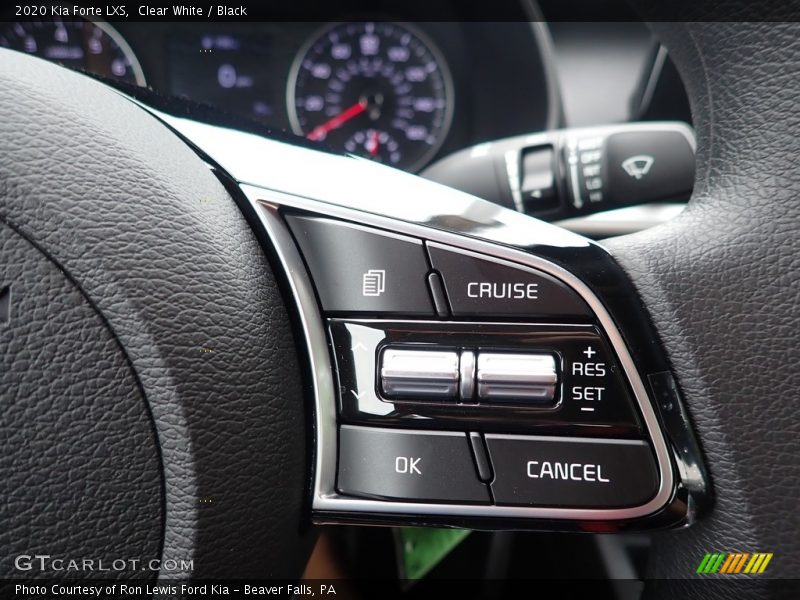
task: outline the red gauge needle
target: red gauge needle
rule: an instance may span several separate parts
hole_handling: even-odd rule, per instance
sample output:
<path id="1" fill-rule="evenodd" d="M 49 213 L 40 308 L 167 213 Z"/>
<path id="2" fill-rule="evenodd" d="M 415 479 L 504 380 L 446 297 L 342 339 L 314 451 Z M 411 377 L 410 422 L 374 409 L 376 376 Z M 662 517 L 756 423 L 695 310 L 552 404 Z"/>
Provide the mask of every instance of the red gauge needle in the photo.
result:
<path id="1" fill-rule="evenodd" d="M 367 106 L 366 101 L 359 101 L 324 123 L 316 127 L 310 132 L 306 136 L 308 140 L 316 141 L 321 139 L 330 131 L 339 127 L 348 121 L 362 113 L 366 110 Z"/>
<path id="2" fill-rule="evenodd" d="M 373 157 L 377 156 L 379 149 L 379 139 L 377 130 L 372 129 L 370 139 L 369 155 Z"/>

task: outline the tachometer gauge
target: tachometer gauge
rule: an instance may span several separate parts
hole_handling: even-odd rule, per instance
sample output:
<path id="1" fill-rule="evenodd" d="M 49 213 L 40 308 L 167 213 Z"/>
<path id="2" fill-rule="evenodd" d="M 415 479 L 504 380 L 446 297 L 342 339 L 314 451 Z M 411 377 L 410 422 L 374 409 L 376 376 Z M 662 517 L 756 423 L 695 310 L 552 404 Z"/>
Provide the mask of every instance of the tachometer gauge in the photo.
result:
<path id="1" fill-rule="evenodd" d="M 358 130 L 345 142 L 344 147 L 347 152 L 391 165 L 397 165 L 401 158 L 400 146 L 399 142 L 386 132 L 374 129 Z"/>
<path id="2" fill-rule="evenodd" d="M 324 140 L 330 146 L 413 171 L 422 167 L 437 151 L 447 134 L 452 115 L 453 95 L 451 78 L 446 64 L 436 47 L 416 29 L 406 24 L 382 22 L 340 23 L 317 35 L 300 53 L 290 75 L 287 94 L 289 115 L 295 132 L 312 140 Z"/>
<path id="3" fill-rule="evenodd" d="M 0 23 L 0 46 L 38 56 L 71 68 L 83 70 L 107 77 L 121 80 L 133 84 L 144 85 L 145 81 L 140 64 L 128 45 L 118 32 L 105 22 L 94 22 L 81 19 Z"/>

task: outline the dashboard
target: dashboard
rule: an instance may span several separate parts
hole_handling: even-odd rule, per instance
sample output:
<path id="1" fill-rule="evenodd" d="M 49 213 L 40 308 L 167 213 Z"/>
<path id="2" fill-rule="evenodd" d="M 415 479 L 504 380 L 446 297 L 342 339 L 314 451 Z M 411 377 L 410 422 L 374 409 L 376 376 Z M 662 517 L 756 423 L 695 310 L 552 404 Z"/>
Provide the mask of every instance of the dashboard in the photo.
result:
<path id="1" fill-rule="evenodd" d="M 471 19 L 463 4 L 449 0 L 439 7 L 441 21 L 422 21 L 412 8 L 387 0 L 379 0 L 374 6 L 334 15 L 331 21 L 257 21 L 113 21 L 36 17 L 14 21 L 8 13 L 0 24 L 0 46 L 39 56 L 100 77 L 147 88 L 166 98 L 181 97 L 229 115 L 225 122 L 262 133 L 287 134 L 338 152 L 344 152 L 415 173 L 496 202 L 485 186 L 504 175 L 487 176 L 469 168 L 455 180 L 442 176 L 441 165 L 460 152 L 464 156 L 485 143 L 549 130 L 644 121 L 692 122 L 684 87 L 671 62 L 645 25 L 631 15 L 619 0 L 602 0 L 602 20 L 575 18 L 588 8 L 574 0 L 567 2 L 521 0 L 506 22 L 484 22 Z M 544 210 L 530 213 L 596 239 L 637 231 L 674 218 L 684 207 L 683 197 L 619 208 L 614 203 L 595 208 L 593 215 Z M 481 179 L 480 190 L 466 184 Z"/>
<path id="2" fill-rule="evenodd" d="M 291 22 L 212 23 L 94 22 L 78 19 L 21 21 L 0 23 L 0 45 L 54 60 L 69 67 L 149 88 L 164 95 L 185 97 L 274 129 L 289 132 L 343 151 L 413 172 L 452 152 L 485 141 L 553 127 L 556 107 L 549 99 L 548 68 L 537 23 L 411 22 L 401 14 L 356 14 L 335 23 Z"/>

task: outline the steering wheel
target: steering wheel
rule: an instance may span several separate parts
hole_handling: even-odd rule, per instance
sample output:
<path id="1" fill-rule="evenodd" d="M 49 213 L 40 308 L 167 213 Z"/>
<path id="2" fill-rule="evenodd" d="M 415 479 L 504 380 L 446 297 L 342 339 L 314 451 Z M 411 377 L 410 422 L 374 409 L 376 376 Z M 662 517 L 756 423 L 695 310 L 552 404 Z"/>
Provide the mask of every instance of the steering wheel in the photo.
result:
<path id="1" fill-rule="evenodd" d="M 313 485 L 315 423 L 307 400 L 313 374 L 302 357 L 303 333 L 289 318 L 292 300 L 267 237 L 237 200 L 237 183 L 205 159 L 215 149 L 193 142 L 127 96 L 87 77 L 4 50 L 0 56 L 0 304 L 0 392 L 4 438 L 0 468 L 4 506 L 0 517 L 1 577 L 43 576 L 36 556 L 120 559 L 111 570 L 123 577 L 298 577 L 314 541 L 308 491 Z M 714 508 L 689 528 L 655 533 L 650 575 L 666 579 L 691 577 L 704 553 L 717 550 L 774 552 L 767 577 L 792 577 L 800 567 L 796 517 L 800 492 L 800 439 L 793 409 L 800 378 L 794 354 L 798 346 L 799 177 L 797 173 L 800 28 L 795 24 L 654 24 L 685 80 L 697 133 L 697 180 L 690 206 L 671 223 L 604 244 L 634 284 L 629 297 L 652 319 L 698 436 L 714 488 Z M 287 146 L 288 152 L 250 158 L 251 168 L 288 177 L 314 162 L 315 149 Z M 428 212 L 445 214 L 451 200 L 446 189 L 426 183 Z M 384 172 L 388 183 L 413 178 L 349 159 L 371 184 Z M 363 182 L 345 178 L 321 183 L 345 196 Z M 668 597 L 674 590 L 654 585 L 648 597 Z M 514 224 L 538 228 L 534 221 L 515 214 Z M 456 226 L 452 217 L 435 223 L 441 230 Z M 687 585 L 685 598 L 705 592 Z M 300 196 L 310 182 L 297 180 L 297 191 Z M 505 210 L 476 204 L 487 214 Z"/>
<path id="2" fill-rule="evenodd" d="M 799 451 L 792 408 L 800 375 L 791 356 L 797 344 L 798 287 L 797 268 L 797 181 L 790 166 L 796 147 L 797 116 L 782 100 L 795 94 L 797 84 L 798 24 L 712 22 L 692 24 L 654 23 L 654 31 L 667 47 L 686 84 L 698 140 L 696 185 L 689 206 L 676 220 L 640 234 L 609 241 L 607 246 L 630 275 L 655 323 L 686 398 L 713 480 L 715 503 L 713 511 L 689 530 L 656 534 L 650 574 L 657 578 L 688 577 L 695 557 L 717 549 L 767 548 L 775 557 L 773 578 L 792 578 L 800 565 L 800 548 L 794 525 L 798 506 L 798 466 L 792 458 Z"/>

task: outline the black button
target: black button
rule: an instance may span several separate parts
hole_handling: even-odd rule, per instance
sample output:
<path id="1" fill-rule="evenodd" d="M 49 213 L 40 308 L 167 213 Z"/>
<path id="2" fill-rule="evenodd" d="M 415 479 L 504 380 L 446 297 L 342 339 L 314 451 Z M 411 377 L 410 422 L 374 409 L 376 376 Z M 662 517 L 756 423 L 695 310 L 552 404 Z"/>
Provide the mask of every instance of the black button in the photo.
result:
<path id="1" fill-rule="evenodd" d="M 426 279 L 428 267 L 422 243 L 415 239 L 327 219 L 293 216 L 287 216 L 287 220 L 297 240 L 311 273 L 324 310 L 330 312 L 379 314 L 384 313 L 433 316 L 433 308 L 428 292 Z"/>
<path id="2" fill-rule="evenodd" d="M 492 490 L 497 505 L 518 505 L 611 508 L 637 506 L 645 503 L 654 497 L 658 484 L 657 469 L 649 446 L 644 441 L 630 440 L 608 440 L 604 441 L 575 438 L 557 438 L 509 436 L 486 434 L 486 440 L 495 475 Z"/>
<path id="3" fill-rule="evenodd" d="M 433 267 L 442 274 L 452 311 L 454 316 L 480 316 L 491 317 L 514 316 L 520 317 L 581 316 L 591 316 L 591 310 L 578 295 L 565 285 L 550 276 L 535 270 L 493 261 L 472 253 L 429 242 L 428 247 Z"/>
<path id="4" fill-rule="evenodd" d="M 695 154 L 687 138 L 678 131 L 650 131 L 613 133 L 607 138 L 605 150 L 607 175 L 604 192 L 606 200 L 621 204 L 668 200 L 678 201 L 688 199 L 692 192 L 695 174 Z"/>
<path id="5" fill-rule="evenodd" d="M 488 488 L 478 480 L 468 440 L 465 433 L 397 430 L 358 427 L 343 425 L 340 431 L 338 489 L 341 494 L 374 498 L 415 501 L 489 503 Z"/>

